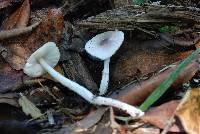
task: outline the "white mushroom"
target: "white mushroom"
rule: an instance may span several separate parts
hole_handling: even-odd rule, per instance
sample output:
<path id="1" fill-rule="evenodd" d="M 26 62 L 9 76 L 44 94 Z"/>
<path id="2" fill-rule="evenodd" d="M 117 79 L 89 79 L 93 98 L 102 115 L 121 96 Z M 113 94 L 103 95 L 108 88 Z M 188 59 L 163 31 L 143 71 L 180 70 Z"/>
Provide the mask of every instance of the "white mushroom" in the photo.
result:
<path id="1" fill-rule="evenodd" d="M 133 117 L 138 117 L 143 115 L 143 112 L 135 107 L 117 100 L 110 98 L 109 98 L 98 96 L 93 95 L 89 90 L 73 81 L 67 78 L 66 78 L 52 68 L 53 67 L 56 65 L 59 59 L 60 55 L 59 50 L 56 46 L 56 44 L 52 42 L 49 42 L 45 44 L 40 48 L 32 54 L 25 65 L 24 69 L 24 73 L 32 77 L 38 77 L 47 71 L 54 79 L 58 81 L 65 86 L 76 93 L 84 98 L 84 99 L 93 104 L 102 105 L 104 105 L 116 107 L 125 111 L 131 115 Z"/>
<path id="2" fill-rule="evenodd" d="M 90 40 L 86 43 L 85 48 L 86 52 L 90 54 L 92 56 L 101 60 L 104 60 L 104 68 L 102 72 L 102 78 L 99 90 L 100 93 L 98 94 L 102 95 L 106 93 L 107 91 L 109 80 L 109 67 L 110 57 L 118 50 L 122 43 L 124 39 L 124 33 L 121 31 L 117 31 L 117 30 L 115 31 L 108 31 L 97 35 Z"/>

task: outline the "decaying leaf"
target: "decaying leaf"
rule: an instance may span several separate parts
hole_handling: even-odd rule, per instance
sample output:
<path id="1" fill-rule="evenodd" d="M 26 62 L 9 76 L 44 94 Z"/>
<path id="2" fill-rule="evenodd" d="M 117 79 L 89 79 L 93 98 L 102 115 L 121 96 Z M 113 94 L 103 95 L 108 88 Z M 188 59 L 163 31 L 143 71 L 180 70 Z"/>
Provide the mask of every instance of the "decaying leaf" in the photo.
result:
<path id="1" fill-rule="evenodd" d="M 183 53 L 177 53 L 171 54 L 173 53 L 168 53 L 158 50 L 148 50 L 142 51 L 144 50 L 139 50 L 135 49 L 135 51 L 133 47 L 131 48 L 133 49 L 129 49 L 120 56 L 119 60 L 118 60 L 113 73 L 112 74 L 112 78 L 114 83 L 126 83 L 135 77 L 138 77 L 143 76 L 156 71 L 167 65 L 171 64 L 184 58 L 191 53 L 191 51 L 187 51 Z M 133 45 L 131 44 L 130 44 L 131 46 Z"/>
<path id="2" fill-rule="evenodd" d="M 136 129 L 131 132 L 130 134 L 160 134 L 160 130 L 157 128 L 150 128 L 152 127 L 148 128 L 148 127 L 145 128 L 140 127 Z"/>
<path id="3" fill-rule="evenodd" d="M 19 105 L 17 101 L 18 95 L 15 93 L 7 93 L 5 94 L 0 94 L 0 103 L 3 103 L 11 105 L 17 107 L 19 107 Z"/>
<path id="4" fill-rule="evenodd" d="M 4 93 L 9 91 L 12 90 L 16 89 L 22 85 L 23 85 L 23 76 L 24 76 L 23 72 L 14 70 L 7 64 L 6 63 L 2 63 L 1 65 L 0 72 L 0 93 Z"/>
<path id="5" fill-rule="evenodd" d="M 111 96 L 129 104 L 136 105 L 138 105 L 145 100 L 152 91 L 163 81 L 164 81 L 167 76 L 173 71 L 174 71 L 178 63 L 175 63 L 175 64 L 171 66 L 165 70 L 156 75 L 152 77 L 147 80 L 140 81 L 139 83 L 130 84 L 130 85 L 126 87 L 122 90 L 120 92 L 114 93 Z M 199 66 L 199 64 L 197 60 L 194 60 L 188 64 L 184 69 L 184 70 L 174 82 L 172 85 L 174 87 L 184 83 L 191 79 L 195 74 L 198 70 Z"/>
<path id="6" fill-rule="evenodd" d="M 18 9 L 8 18 L 3 22 L 3 29 L 5 30 L 9 30 L 17 28 L 22 28 L 26 27 L 27 24 L 29 19 L 30 11 L 30 7 L 29 0 L 25 0 L 19 9 Z M 16 42 L 14 43 L 4 43 L 8 49 L 9 51 L 6 57 L 4 57 L 7 62 L 11 65 L 11 67 L 17 70 L 19 70 L 24 66 L 25 60 L 24 62 L 23 57 L 28 57 L 27 53 L 30 53 L 28 48 L 24 48 L 21 45 L 22 40 L 20 38 L 20 40 L 17 44 Z"/>
<path id="7" fill-rule="evenodd" d="M 77 127 L 75 131 L 77 131 L 81 129 L 84 130 L 86 130 L 93 126 L 98 122 L 99 122 L 99 121 L 102 117 L 107 109 L 108 108 L 99 108 L 95 111 L 94 111 L 91 113 L 86 117 L 82 120 L 77 123 Z"/>
<path id="8" fill-rule="evenodd" d="M 20 105 L 22 108 L 23 112 L 27 115 L 29 115 L 33 118 L 37 118 L 42 117 L 42 114 L 40 110 L 30 101 L 22 94 L 20 94 L 21 96 L 22 97 L 18 100 Z"/>
<path id="9" fill-rule="evenodd" d="M 159 106 L 152 108 L 145 113 L 145 115 L 140 118 L 142 122 L 149 123 L 156 126 L 156 127 L 161 128 L 163 129 L 165 126 L 167 122 L 173 115 L 180 101 L 171 101 L 166 103 L 165 103 Z M 180 124 L 174 124 L 169 130 L 169 131 L 174 132 L 181 132 L 183 131 L 180 126 Z"/>
<path id="10" fill-rule="evenodd" d="M 33 52 L 43 45 L 45 43 L 51 41 L 57 43 L 58 43 L 60 39 L 61 37 L 63 27 L 64 23 L 63 14 L 60 9 L 50 9 L 48 12 L 48 13 L 42 21 L 40 25 L 32 32 L 28 38 L 26 38 L 24 43 L 21 45 L 25 48 L 29 48 L 30 51 Z M 60 44 L 56 44 L 58 45 Z"/>
<path id="11" fill-rule="evenodd" d="M 15 40 L 8 44 L 6 43 L 4 44 L 10 51 L 5 59 L 11 66 L 13 68 L 17 70 L 21 70 L 24 66 L 28 57 L 36 50 L 45 43 L 51 41 L 58 43 L 60 39 L 63 26 L 63 13 L 58 9 L 50 9 L 38 27 L 30 34 L 26 36 L 22 37 L 19 38 L 17 42 L 17 44 Z M 8 22 L 9 25 L 7 25 L 8 28 L 13 27 L 11 28 L 25 27 L 28 20 L 29 20 L 29 16 L 27 15 L 20 15 L 22 14 L 27 10 L 28 6 L 27 4 L 26 8 L 21 8 L 25 6 L 24 3 L 19 10 L 19 11 L 13 15 L 6 21 L 4 22 Z M 14 18 L 13 22 L 17 22 L 13 24 L 9 24 L 9 21 L 12 20 L 12 16 L 18 17 L 16 15 L 20 16 L 19 17 L 17 21 L 14 21 L 16 19 Z"/>
<path id="12" fill-rule="evenodd" d="M 183 126 L 186 132 L 188 132 L 190 134 L 199 134 L 200 132 L 200 88 L 196 88 L 188 91 L 187 92 L 183 100 L 183 102 L 179 108 L 176 112 L 176 116 L 180 119 Z"/>
<path id="13" fill-rule="evenodd" d="M 26 27 L 26 26 L 28 23 L 30 12 L 30 7 L 29 0 L 24 0 L 24 1 L 20 8 L 15 11 L 12 15 L 3 22 L 3 29 L 8 30 L 15 28 L 17 28 Z"/>

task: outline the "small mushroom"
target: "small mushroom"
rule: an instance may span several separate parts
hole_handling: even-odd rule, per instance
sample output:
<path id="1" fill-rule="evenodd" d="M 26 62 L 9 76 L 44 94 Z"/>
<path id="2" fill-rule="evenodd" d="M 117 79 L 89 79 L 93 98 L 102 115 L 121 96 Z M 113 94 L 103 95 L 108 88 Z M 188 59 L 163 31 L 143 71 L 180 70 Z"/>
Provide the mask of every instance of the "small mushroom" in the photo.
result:
<path id="1" fill-rule="evenodd" d="M 59 50 L 56 46 L 56 44 L 52 42 L 49 42 L 45 44 L 40 48 L 33 53 L 27 61 L 24 68 L 24 73 L 32 77 L 38 77 L 42 75 L 43 73 L 47 72 L 56 80 L 68 88 L 84 98 L 84 99 L 93 104 L 100 105 L 104 105 L 116 107 L 125 111 L 131 115 L 133 117 L 138 117 L 143 115 L 144 113 L 140 110 L 136 108 L 135 107 L 120 101 L 110 98 L 109 98 L 98 96 L 93 95 L 89 90 L 73 81 L 67 78 L 66 78 L 58 72 L 53 69 L 52 67 L 53 67 L 58 63 L 60 56 Z"/>
<path id="2" fill-rule="evenodd" d="M 108 31 L 97 35 L 90 40 L 86 43 L 85 48 L 86 52 L 90 54 L 92 56 L 101 60 L 104 60 L 104 68 L 102 72 L 102 79 L 100 84 L 99 93 L 101 95 L 105 94 L 107 91 L 109 80 L 109 66 L 110 58 L 119 48 L 122 44 L 124 39 L 124 33 L 121 31 L 117 31 L 118 30 L 114 31 Z"/>

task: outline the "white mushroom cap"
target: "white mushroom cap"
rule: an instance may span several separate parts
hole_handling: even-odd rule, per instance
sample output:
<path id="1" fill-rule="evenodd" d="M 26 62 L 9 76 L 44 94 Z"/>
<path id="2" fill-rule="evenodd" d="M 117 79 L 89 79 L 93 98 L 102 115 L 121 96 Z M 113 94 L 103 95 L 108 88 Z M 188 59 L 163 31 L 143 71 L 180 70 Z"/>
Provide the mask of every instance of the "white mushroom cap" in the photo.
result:
<path id="1" fill-rule="evenodd" d="M 124 33 L 121 31 L 108 31 L 97 35 L 90 40 L 86 43 L 85 48 L 86 52 L 93 56 L 94 57 L 98 58 L 102 60 L 108 59 L 109 58 L 118 50 L 122 43 L 124 39 Z"/>
<path id="2" fill-rule="evenodd" d="M 54 42 L 48 42 L 45 44 L 37 50 L 31 55 L 27 61 L 27 63 L 25 65 L 24 70 L 23 68 L 24 73 L 32 77 L 38 77 L 45 73 L 46 72 L 40 64 L 38 60 L 42 58 L 49 66 L 54 67 L 55 67 L 58 62 L 60 58 L 60 53 L 58 48 Z"/>

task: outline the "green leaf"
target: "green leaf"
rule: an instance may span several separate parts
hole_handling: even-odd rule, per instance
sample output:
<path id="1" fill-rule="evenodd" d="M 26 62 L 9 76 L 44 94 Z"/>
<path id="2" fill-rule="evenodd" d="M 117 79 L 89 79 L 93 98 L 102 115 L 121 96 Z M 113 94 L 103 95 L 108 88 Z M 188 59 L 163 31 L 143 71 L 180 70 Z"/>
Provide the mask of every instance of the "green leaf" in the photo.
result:
<path id="1" fill-rule="evenodd" d="M 182 71 L 184 70 L 185 66 L 189 63 L 195 58 L 197 57 L 200 52 L 200 48 L 197 49 L 197 50 L 193 52 L 193 53 L 180 63 L 174 71 L 159 85 L 151 94 L 140 106 L 139 108 L 143 111 L 147 110 L 150 106 L 160 98 L 166 91 L 177 78 Z"/>

